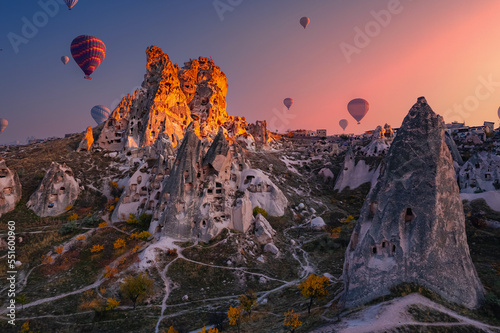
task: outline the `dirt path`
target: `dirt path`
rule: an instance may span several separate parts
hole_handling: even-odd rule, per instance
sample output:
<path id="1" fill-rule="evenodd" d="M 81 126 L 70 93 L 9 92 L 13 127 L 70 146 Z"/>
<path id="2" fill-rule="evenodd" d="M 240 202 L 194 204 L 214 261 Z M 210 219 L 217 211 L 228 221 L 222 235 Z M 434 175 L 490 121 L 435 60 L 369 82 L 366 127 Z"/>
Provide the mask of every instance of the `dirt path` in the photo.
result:
<path id="1" fill-rule="evenodd" d="M 371 306 L 359 312 L 344 317 L 340 323 L 325 326 L 310 333 L 324 333 L 328 332 L 351 333 L 380 332 L 385 332 L 395 328 L 408 325 L 425 326 L 444 326 L 446 327 L 471 325 L 487 332 L 498 332 L 500 327 L 494 327 L 472 319 L 463 316 L 455 312 L 420 295 L 415 293 L 401 298 L 398 298 Z M 408 306 L 415 304 L 428 307 L 440 312 L 444 313 L 456 319 L 458 322 L 451 323 L 445 322 L 428 323 L 416 322 L 414 319 L 407 311 Z"/>

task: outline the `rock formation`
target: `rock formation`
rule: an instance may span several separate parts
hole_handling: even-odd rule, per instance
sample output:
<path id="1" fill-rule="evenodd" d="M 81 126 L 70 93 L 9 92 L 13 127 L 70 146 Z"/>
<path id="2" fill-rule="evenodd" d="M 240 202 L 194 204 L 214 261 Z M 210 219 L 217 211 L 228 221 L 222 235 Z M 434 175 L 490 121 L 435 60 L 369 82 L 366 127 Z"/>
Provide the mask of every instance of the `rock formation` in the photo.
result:
<path id="1" fill-rule="evenodd" d="M 450 134 L 446 130 L 445 135 L 445 141 L 448 146 L 449 149 L 453 159 L 456 163 L 460 166 L 464 164 L 463 160 L 459 152 L 455 142 Z"/>
<path id="2" fill-rule="evenodd" d="M 468 193 L 473 193 L 477 191 L 494 191 L 500 189 L 500 156 L 485 152 L 477 152 L 461 167 L 458 175 L 458 179 L 461 192 Z"/>
<path id="3" fill-rule="evenodd" d="M 346 154 L 343 165 L 342 169 L 338 177 L 334 187 L 335 190 L 341 191 L 348 186 L 351 190 L 356 188 L 365 183 L 370 182 L 373 186 L 378 177 L 380 173 L 380 165 L 371 165 L 366 163 L 365 160 L 361 159 L 356 163 L 356 156 L 351 147 Z"/>
<path id="4" fill-rule="evenodd" d="M 253 207 L 260 206 L 273 216 L 283 216 L 287 201 L 282 192 L 259 170 L 251 169 L 243 156 L 243 152 L 237 144 L 230 144 L 226 138 L 227 132 L 223 127 L 219 128 L 218 133 L 211 143 L 207 140 L 203 141 L 198 138 L 193 123 L 188 126 L 187 131 L 174 157 L 173 148 L 167 136 L 150 147 L 149 154 L 159 159 L 150 171 L 146 164 L 142 165 L 130 179 L 112 215 L 112 222 L 125 221 L 131 214 L 140 215 L 144 213 L 153 215 L 150 232 L 158 237 L 165 235 L 179 239 L 208 241 L 225 228 L 233 228 L 242 232 L 248 231 L 253 223 Z"/>
<path id="5" fill-rule="evenodd" d="M 254 235 L 256 239 L 259 244 L 264 245 L 271 243 L 273 243 L 273 238 L 276 233 L 276 232 L 265 218 L 260 214 L 259 214 L 255 217 L 254 226 Z"/>
<path id="6" fill-rule="evenodd" d="M 92 127 L 89 126 L 86 131 L 86 133 L 84 137 L 80 143 L 78 148 L 77 151 L 77 152 L 82 151 L 91 151 L 93 146 L 94 140 L 93 136 Z"/>
<path id="7" fill-rule="evenodd" d="M 6 161 L 0 157 L 0 216 L 15 209 L 16 204 L 21 198 L 22 194 L 20 181 L 17 173 L 13 172 L 6 166 Z"/>
<path id="8" fill-rule="evenodd" d="M 444 124 L 441 116 L 436 115 L 422 96 L 408 113 L 391 147 L 380 177 L 366 199 L 346 252 L 343 278 L 345 285 L 343 300 L 346 307 L 357 306 L 390 292 L 390 288 L 402 283 L 414 283 L 430 289 L 450 301 L 472 308 L 477 308 L 484 296 L 484 291 L 471 260 L 465 232 L 465 218 L 453 167 L 452 158 L 444 138 Z"/>
<path id="9" fill-rule="evenodd" d="M 367 156 L 385 156 L 390 146 L 391 138 L 392 140 L 393 135 L 391 135 L 393 129 L 388 125 L 386 124 L 384 129 L 380 126 L 377 127 L 372 136 L 372 141 L 365 147 L 363 147 L 362 152 Z"/>
<path id="10" fill-rule="evenodd" d="M 27 207 L 33 210 L 39 217 L 56 216 L 66 212 L 66 207 L 73 205 L 77 199 L 80 192 L 79 186 L 73 175 L 72 170 L 65 164 L 60 164 L 53 161 L 37 190 L 32 194 L 27 204 Z"/>
<path id="11" fill-rule="evenodd" d="M 244 118 L 229 116 L 226 111 L 227 77 L 213 61 L 203 57 L 187 62 L 180 68 L 172 63 L 168 56 L 159 48 L 155 46 L 147 47 L 147 69 L 141 89 L 136 90 L 132 95 L 127 95 L 122 100 L 105 123 L 97 141 L 98 146 L 105 149 L 115 151 L 129 151 L 146 147 L 153 145 L 161 132 L 169 137 L 174 148 L 183 138 L 187 127 L 192 121 L 193 130 L 198 138 L 210 140 L 216 135 L 220 126 L 225 127 L 228 141 L 238 140 L 240 136 L 245 140 L 256 141 L 266 143 L 269 137 L 265 122 L 258 122 L 254 125 L 247 124 Z M 247 128 L 252 132 L 248 133 Z"/>

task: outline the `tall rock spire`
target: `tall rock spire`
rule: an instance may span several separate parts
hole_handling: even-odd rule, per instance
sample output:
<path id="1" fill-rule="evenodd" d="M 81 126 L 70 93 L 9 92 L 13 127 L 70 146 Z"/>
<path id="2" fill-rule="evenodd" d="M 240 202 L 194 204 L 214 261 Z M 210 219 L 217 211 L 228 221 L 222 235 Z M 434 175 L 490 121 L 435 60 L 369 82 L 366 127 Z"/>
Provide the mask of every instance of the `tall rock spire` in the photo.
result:
<path id="1" fill-rule="evenodd" d="M 471 260 L 465 232 L 465 219 L 450 152 L 445 142 L 443 118 L 434 113 L 422 96 L 408 113 L 390 149 L 376 185 L 367 196 L 345 256 L 344 273 L 345 289 L 343 299 L 346 307 L 357 306 L 390 292 L 390 288 L 402 283 L 415 283 L 432 290 L 448 300 L 472 308 L 477 307 L 484 296 L 484 290 Z"/>

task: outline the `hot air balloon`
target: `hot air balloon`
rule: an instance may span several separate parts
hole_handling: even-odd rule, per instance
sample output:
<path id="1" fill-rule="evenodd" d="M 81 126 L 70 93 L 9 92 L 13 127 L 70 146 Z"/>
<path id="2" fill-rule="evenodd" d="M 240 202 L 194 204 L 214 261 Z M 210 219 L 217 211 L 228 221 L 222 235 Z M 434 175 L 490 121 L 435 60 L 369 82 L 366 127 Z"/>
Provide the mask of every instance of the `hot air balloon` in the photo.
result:
<path id="1" fill-rule="evenodd" d="M 75 6 L 78 1 L 79 0 L 64 0 L 64 2 L 68 7 L 69 11 L 70 10 Z"/>
<path id="2" fill-rule="evenodd" d="M 291 106 L 292 106 L 294 101 L 292 100 L 294 99 L 288 98 L 284 99 L 284 103 L 283 101 L 284 104 L 287 108 L 289 110 Z"/>
<path id="3" fill-rule="evenodd" d="M 339 122 L 340 127 L 344 130 L 345 130 L 348 125 L 348 121 L 345 119 L 341 119 Z"/>
<path id="4" fill-rule="evenodd" d="M 498 115 L 500 119 L 500 107 L 498 110 Z"/>
<path id="5" fill-rule="evenodd" d="M 76 62 L 80 67 L 85 74 L 85 79 L 91 79 L 90 76 L 94 71 L 101 63 L 105 58 L 106 51 L 106 47 L 104 43 L 99 39 L 95 37 L 88 35 L 81 35 L 74 39 L 71 45 L 71 53 L 73 57 Z"/>
<path id="6" fill-rule="evenodd" d="M 69 61 L 69 57 L 65 56 L 63 56 L 62 55 L 61 60 L 65 66 Z"/>
<path id="7" fill-rule="evenodd" d="M 354 99 L 349 102 L 347 107 L 349 112 L 354 119 L 360 124 L 360 122 L 364 117 L 368 111 L 369 109 L 369 104 L 366 100 L 359 98 L 355 99 Z"/>
<path id="8" fill-rule="evenodd" d="M 109 109 L 106 107 L 102 105 L 95 105 L 91 110 L 91 115 L 98 125 L 99 125 L 106 121 L 109 117 L 111 113 Z"/>
<path id="9" fill-rule="evenodd" d="M 8 121 L 6 119 L 0 118 L 0 133 L 2 133 L 8 125 Z"/>
<path id="10" fill-rule="evenodd" d="M 306 28 L 309 24 L 310 23 L 310 19 L 307 17 L 303 17 L 300 19 L 300 23 L 304 28 L 305 30 Z"/>

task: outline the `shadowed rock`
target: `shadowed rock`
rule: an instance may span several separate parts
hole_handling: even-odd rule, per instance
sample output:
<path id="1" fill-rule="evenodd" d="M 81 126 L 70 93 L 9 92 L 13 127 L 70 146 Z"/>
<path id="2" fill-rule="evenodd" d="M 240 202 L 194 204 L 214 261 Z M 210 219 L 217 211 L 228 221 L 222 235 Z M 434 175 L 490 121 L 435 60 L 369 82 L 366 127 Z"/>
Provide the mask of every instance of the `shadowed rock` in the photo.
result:
<path id="1" fill-rule="evenodd" d="M 6 161 L 0 157 L 0 216 L 3 214 L 14 210 L 17 203 L 21 198 L 22 194 L 20 181 L 17 173 L 13 172 L 6 166 Z"/>
<path id="2" fill-rule="evenodd" d="M 390 149 L 378 181 L 367 197 L 346 252 L 343 277 L 345 285 L 343 301 L 347 307 L 360 305 L 390 292 L 390 288 L 405 282 L 421 285 L 437 293 L 448 300 L 472 308 L 477 308 L 484 296 L 484 290 L 470 257 L 465 231 L 465 218 L 454 171 L 452 158 L 444 137 L 444 124 L 442 118 L 434 113 L 424 98 L 419 98 L 406 117 Z"/>

